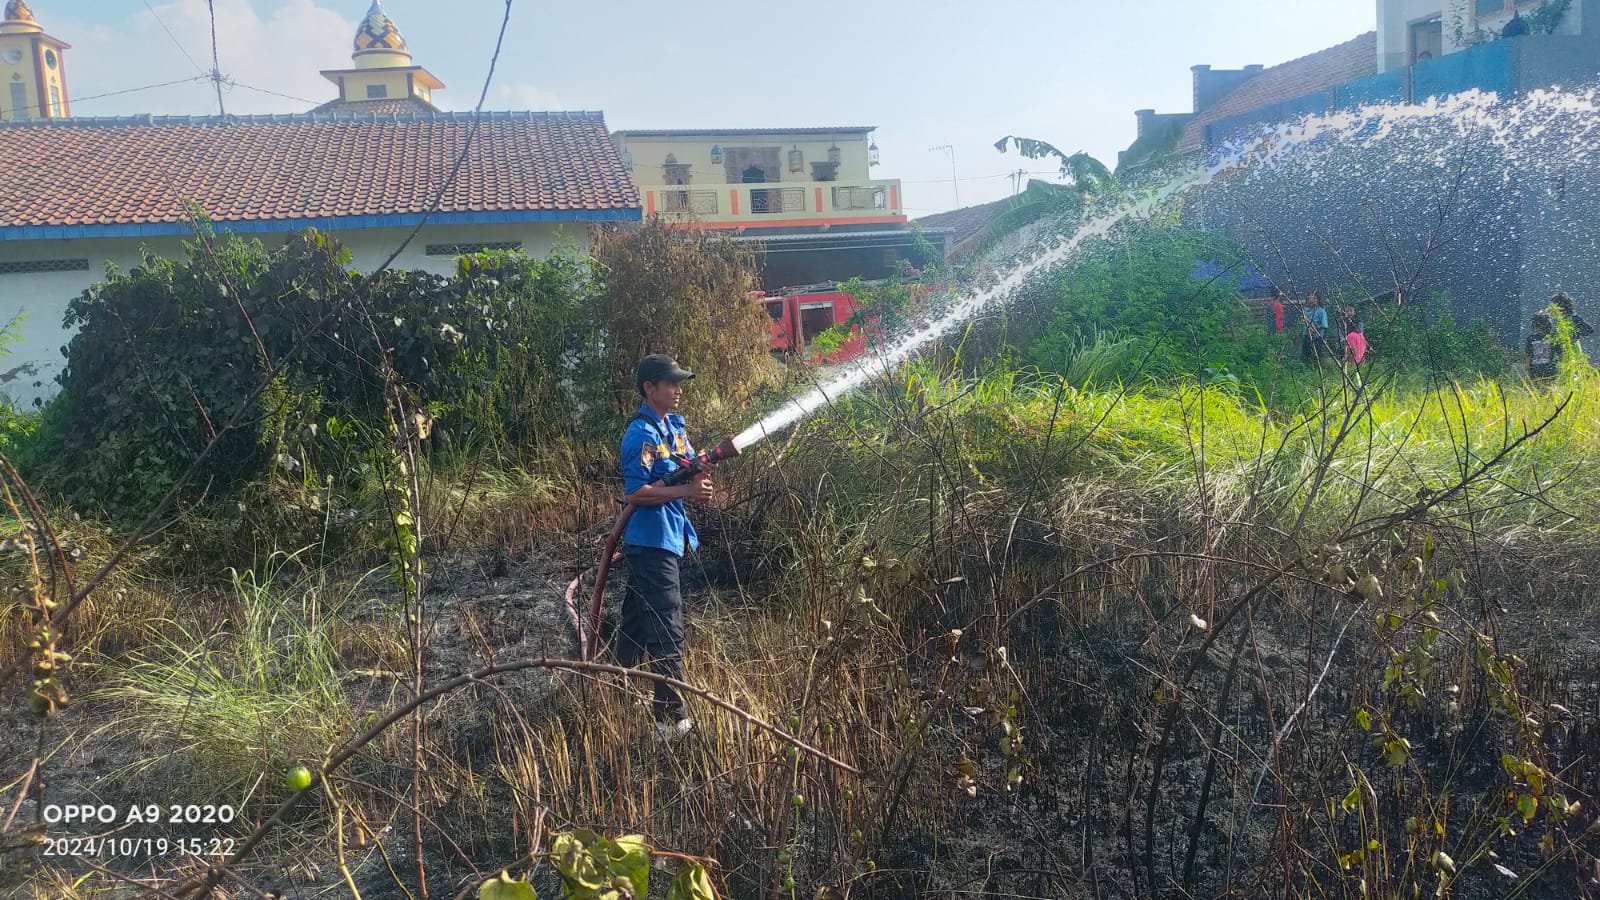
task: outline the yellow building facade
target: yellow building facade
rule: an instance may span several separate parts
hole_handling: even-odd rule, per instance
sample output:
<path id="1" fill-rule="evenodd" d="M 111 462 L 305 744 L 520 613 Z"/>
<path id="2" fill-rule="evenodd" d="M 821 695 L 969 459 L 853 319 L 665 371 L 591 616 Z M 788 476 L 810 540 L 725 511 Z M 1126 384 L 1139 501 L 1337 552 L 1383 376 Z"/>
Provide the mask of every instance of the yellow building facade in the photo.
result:
<path id="1" fill-rule="evenodd" d="M 842 225 L 905 225 L 900 181 L 872 179 L 871 167 L 876 164 L 877 150 L 868 127 L 834 128 L 620 131 L 612 135 L 639 191 L 646 215 L 684 224 L 722 229 L 811 227 Z"/>
<path id="2" fill-rule="evenodd" d="M 31 119 L 62 119 L 70 116 L 70 100 L 67 90 L 65 52 L 71 46 L 45 33 L 38 24 L 26 0 L 8 0 L 0 21 L 0 80 L 5 84 L 0 90 L 0 119 L 20 120 Z"/>

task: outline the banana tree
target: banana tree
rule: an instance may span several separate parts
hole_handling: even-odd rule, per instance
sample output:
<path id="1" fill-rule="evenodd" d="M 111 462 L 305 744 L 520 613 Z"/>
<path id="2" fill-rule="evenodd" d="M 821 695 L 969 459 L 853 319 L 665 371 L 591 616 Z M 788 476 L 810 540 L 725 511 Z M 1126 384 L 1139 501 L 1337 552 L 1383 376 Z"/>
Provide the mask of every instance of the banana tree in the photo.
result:
<path id="1" fill-rule="evenodd" d="M 995 143 L 996 149 L 1004 154 L 1013 145 L 1022 156 L 1031 159 L 1056 158 L 1060 160 L 1060 175 L 1069 186 L 1084 194 L 1094 194 L 1115 188 L 1116 180 L 1111 170 L 1097 159 L 1083 151 L 1068 154 L 1049 143 L 1035 139 L 1008 135 Z"/>

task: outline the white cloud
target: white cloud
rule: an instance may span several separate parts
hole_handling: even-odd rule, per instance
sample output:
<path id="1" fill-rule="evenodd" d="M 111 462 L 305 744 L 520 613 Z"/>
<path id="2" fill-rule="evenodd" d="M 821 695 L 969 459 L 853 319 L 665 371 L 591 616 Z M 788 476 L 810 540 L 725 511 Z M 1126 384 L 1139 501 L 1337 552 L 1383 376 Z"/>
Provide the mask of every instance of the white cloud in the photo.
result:
<path id="1" fill-rule="evenodd" d="M 85 116 L 137 113 L 216 114 L 216 89 L 201 74 L 211 68 L 211 29 L 206 0 L 168 0 L 133 13 L 124 31 L 97 25 L 75 26 L 69 60 L 74 115 Z M 248 0 L 216 0 L 217 47 L 221 73 L 233 83 L 223 87 L 223 101 L 228 113 L 303 112 L 336 96 L 334 86 L 319 75 L 320 70 L 349 67 L 356 22 L 313 0 L 284 0 L 267 4 L 265 16 Z M 183 79 L 196 78 L 194 82 L 95 99 L 95 95 Z M 56 31 L 69 31 L 64 22 Z"/>

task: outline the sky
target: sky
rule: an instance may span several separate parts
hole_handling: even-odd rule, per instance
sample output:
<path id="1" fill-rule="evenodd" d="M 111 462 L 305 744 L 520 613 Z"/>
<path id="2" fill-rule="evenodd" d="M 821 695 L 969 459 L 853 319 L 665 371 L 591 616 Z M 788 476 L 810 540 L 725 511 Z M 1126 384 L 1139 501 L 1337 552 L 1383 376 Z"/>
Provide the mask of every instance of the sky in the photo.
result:
<path id="1" fill-rule="evenodd" d="M 510 24 L 486 102 L 487 109 L 582 109 L 603 111 L 610 129 L 871 125 L 882 153 L 875 177 L 903 179 L 906 210 L 913 217 L 1007 197 L 1016 169 L 1050 180 L 1056 166 L 996 151 L 994 142 L 1011 133 L 1046 140 L 1068 152 L 1085 150 L 1110 164 L 1135 137 L 1134 109 L 1187 112 L 1191 105 L 1191 65 L 1274 65 L 1350 39 L 1375 27 L 1375 0 L 810 0 L 806 3 L 609 0 L 511 0 Z M 73 47 L 65 56 L 74 116 L 217 113 L 215 86 L 195 78 L 211 68 L 212 38 L 206 0 L 29 0 L 41 26 Z M 218 69 L 232 82 L 221 99 L 228 113 L 302 112 L 335 96 L 320 70 L 349 67 L 352 35 L 371 0 L 215 0 Z M 415 60 L 447 84 L 433 100 L 443 109 L 472 110 L 483 87 L 505 0 L 384 0 L 383 5 L 405 35 Z"/>

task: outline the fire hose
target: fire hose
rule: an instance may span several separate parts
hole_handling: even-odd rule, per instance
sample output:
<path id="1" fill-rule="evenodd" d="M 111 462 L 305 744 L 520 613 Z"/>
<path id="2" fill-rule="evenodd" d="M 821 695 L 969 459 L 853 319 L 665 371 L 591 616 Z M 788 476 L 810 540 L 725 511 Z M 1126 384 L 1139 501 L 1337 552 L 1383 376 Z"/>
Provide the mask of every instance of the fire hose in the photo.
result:
<path id="1" fill-rule="evenodd" d="M 599 652 L 599 633 L 604 593 L 610 568 L 623 555 L 616 549 L 629 520 L 637 508 L 636 504 L 629 502 L 621 510 L 606 541 L 600 558 L 596 565 L 582 573 L 570 583 L 565 595 L 567 611 L 578 640 L 579 657 L 585 661 L 592 661 Z M 741 454 L 732 437 L 728 437 L 715 448 L 692 456 L 675 456 L 680 467 L 654 482 L 667 487 L 678 487 L 708 475 L 707 469 L 716 464 Z M 586 618 L 579 613 L 577 595 L 581 581 L 592 572 L 595 581 Z"/>

